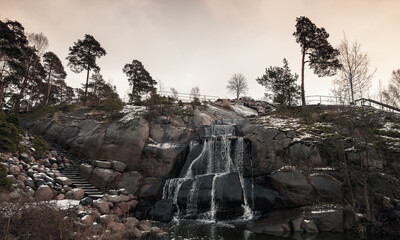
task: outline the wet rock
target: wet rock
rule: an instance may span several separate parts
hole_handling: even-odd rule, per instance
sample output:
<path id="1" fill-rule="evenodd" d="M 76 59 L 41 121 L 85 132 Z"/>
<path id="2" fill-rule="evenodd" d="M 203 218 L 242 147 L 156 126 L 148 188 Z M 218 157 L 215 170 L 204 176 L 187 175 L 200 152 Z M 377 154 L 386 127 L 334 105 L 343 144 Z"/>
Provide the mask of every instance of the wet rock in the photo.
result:
<path id="1" fill-rule="evenodd" d="M 152 208 L 149 214 L 152 218 L 154 220 L 162 222 L 169 222 L 172 220 L 174 212 L 174 208 L 172 199 L 164 199 L 157 201 L 157 202 Z"/>

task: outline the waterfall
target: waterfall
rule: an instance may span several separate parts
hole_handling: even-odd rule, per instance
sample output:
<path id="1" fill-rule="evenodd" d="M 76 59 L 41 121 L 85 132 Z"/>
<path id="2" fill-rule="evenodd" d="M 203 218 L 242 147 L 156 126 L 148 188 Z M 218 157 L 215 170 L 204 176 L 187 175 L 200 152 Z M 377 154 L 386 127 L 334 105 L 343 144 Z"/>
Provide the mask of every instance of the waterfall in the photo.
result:
<path id="1" fill-rule="evenodd" d="M 245 219 L 252 219 L 254 216 L 252 209 L 248 202 L 248 198 L 246 190 L 244 176 L 243 177 L 244 171 L 243 163 L 244 145 L 244 139 L 242 138 L 238 138 L 236 144 L 235 151 L 235 155 L 236 169 L 235 169 L 238 173 L 243 192 L 244 205 L 242 205 L 244 212 L 243 216 L 241 216 Z M 254 184 L 251 184 L 251 198 L 253 201 L 254 197 L 254 193 L 253 195 L 254 189 Z"/>
<path id="2" fill-rule="evenodd" d="M 167 180 L 163 189 L 163 199 L 172 199 L 174 204 L 178 206 L 178 197 L 180 191 L 185 181 L 185 189 L 182 189 L 186 195 L 186 205 L 185 214 L 191 216 L 198 213 L 204 212 L 204 199 L 203 202 L 203 209 L 199 209 L 199 193 L 201 190 L 204 198 L 204 189 L 200 189 L 205 176 L 210 180 L 211 176 L 207 176 L 213 174 L 211 188 L 207 190 L 210 195 L 209 210 L 204 216 L 213 221 L 217 221 L 217 212 L 220 210 L 217 198 L 218 185 L 221 184 L 221 178 L 230 173 L 235 173 L 239 178 L 243 194 L 243 199 L 242 208 L 244 213 L 241 219 L 251 219 L 253 214 L 249 200 L 253 200 L 254 184 L 251 184 L 251 196 L 249 196 L 246 185 L 246 180 L 244 177 L 244 160 L 245 146 L 243 137 L 239 136 L 236 125 L 238 121 L 230 120 L 221 120 L 212 125 L 204 126 L 204 137 L 202 142 L 203 146 L 201 152 L 189 165 L 183 178 L 176 178 Z M 190 150 L 194 149 L 199 142 L 190 142 Z M 178 208 L 178 215 L 180 214 Z"/>

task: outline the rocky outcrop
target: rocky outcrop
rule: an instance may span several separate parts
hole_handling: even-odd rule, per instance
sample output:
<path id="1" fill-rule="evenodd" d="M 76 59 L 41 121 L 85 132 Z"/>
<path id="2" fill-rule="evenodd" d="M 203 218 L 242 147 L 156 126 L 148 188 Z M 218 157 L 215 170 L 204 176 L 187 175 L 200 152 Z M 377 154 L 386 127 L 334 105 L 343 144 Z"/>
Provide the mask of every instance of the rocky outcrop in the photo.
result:
<path id="1" fill-rule="evenodd" d="M 261 210 L 266 210 L 276 208 L 281 208 L 298 207 L 312 204 L 315 198 L 314 189 L 312 185 L 308 182 L 307 178 L 303 173 L 296 171 L 282 171 L 256 178 L 255 193 L 255 199 L 256 209 Z"/>
<path id="2" fill-rule="evenodd" d="M 296 135 L 295 131 L 292 130 L 284 131 L 274 128 L 265 128 L 265 126 L 254 124 L 247 122 L 243 122 L 241 127 L 242 127 L 243 136 L 249 140 L 251 144 L 251 146 L 253 173 L 255 176 L 264 174 L 272 172 L 272 171 L 281 167 L 287 162 L 285 159 L 285 151 Z M 245 165 L 250 166 L 250 163 Z"/>

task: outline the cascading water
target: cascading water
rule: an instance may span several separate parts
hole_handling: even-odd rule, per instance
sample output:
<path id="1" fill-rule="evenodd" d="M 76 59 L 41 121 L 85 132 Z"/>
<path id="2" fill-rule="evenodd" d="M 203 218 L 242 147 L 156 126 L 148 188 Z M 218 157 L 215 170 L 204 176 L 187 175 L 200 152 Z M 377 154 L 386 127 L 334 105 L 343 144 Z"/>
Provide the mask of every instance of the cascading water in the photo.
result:
<path id="1" fill-rule="evenodd" d="M 201 214 L 196 217 L 200 216 L 204 219 L 216 221 L 217 214 L 220 209 L 222 191 L 218 187 L 229 175 L 236 174 L 240 182 L 241 189 L 243 193 L 241 197 L 242 203 L 243 215 L 240 219 L 251 219 L 253 216 L 249 201 L 253 194 L 249 196 L 244 175 L 244 160 L 245 146 L 243 137 L 237 136 L 237 132 L 236 122 L 229 120 L 219 120 L 214 125 L 204 126 L 204 137 L 202 145 L 201 153 L 188 164 L 185 174 L 181 174 L 181 178 L 170 179 L 166 181 L 163 191 L 163 199 L 172 199 L 174 204 L 178 207 L 177 216 L 184 212 L 184 216 Z M 179 205 L 184 205 L 180 202 L 181 198 L 187 207 L 180 212 Z M 190 142 L 190 150 L 194 149 L 198 145 Z M 209 203 L 204 204 L 205 195 L 208 195 Z M 208 211 L 204 212 L 204 205 L 209 206 Z M 253 192 L 253 184 L 251 184 L 250 192 Z"/>

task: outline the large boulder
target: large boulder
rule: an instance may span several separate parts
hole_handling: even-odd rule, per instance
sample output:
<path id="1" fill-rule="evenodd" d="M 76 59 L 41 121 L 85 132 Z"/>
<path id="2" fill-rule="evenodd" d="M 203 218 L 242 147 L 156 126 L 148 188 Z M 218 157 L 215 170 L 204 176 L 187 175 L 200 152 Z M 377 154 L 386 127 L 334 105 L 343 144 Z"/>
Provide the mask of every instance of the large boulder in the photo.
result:
<path id="1" fill-rule="evenodd" d="M 139 197 L 141 199 L 146 200 L 150 202 L 154 202 L 161 198 L 163 187 L 165 182 L 156 178 L 149 178 L 144 180 L 144 184 L 141 188 L 140 190 Z"/>
<path id="2" fill-rule="evenodd" d="M 112 169 L 119 172 L 124 172 L 126 167 L 126 164 L 118 161 L 112 161 Z"/>
<path id="3" fill-rule="evenodd" d="M 52 200 L 55 194 L 54 195 L 54 191 L 48 186 L 46 185 L 42 185 L 38 187 L 38 188 L 35 192 L 34 196 L 37 201 L 48 201 Z"/>
<path id="4" fill-rule="evenodd" d="M 94 166 L 106 169 L 110 169 L 112 165 L 110 161 L 109 163 L 107 160 L 95 160 L 93 161 L 94 165 L 93 163 Z"/>
<path id="5" fill-rule="evenodd" d="M 300 166 L 314 166 L 316 167 L 323 166 L 325 163 L 321 157 L 318 147 L 318 146 L 311 142 L 298 142 L 294 144 L 293 144 L 288 148 L 289 156 L 290 159 L 293 165 Z"/>
<path id="6" fill-rule="evenodd" d="M 85 163 L 84 163 L 79 166 L 79 176 L 85 179 L 85 180 L 89 180 L 90 177 L 92 172 L 93 172 L 94 167 L 92 165 Z"/>
<path id="7" fill-rule="evenodd" d="M 34 133 L 39 135 L 43 135 L 47 138 L 54 141 L 60 145 L 64 146 L 77 155 L 84 153 L 90 159 L 105 159 L 109 161 L 116 160 L 125 163 L 128 170 L 138 170 L 139 168 L 143 148 L 149 136 L 149 127 L 148 122 L 143 119 L 138 119 L 138 123 L 127 128 L 121 123 L 117 121 L 111 124 L 105 124 L 97 120 L 102 120 L 103 114 L 100 113 L 96 115 L 84 109 L 80 109 L 72 112 L 62 114 L 58 113 L 51 118 L 47 118 L 44 120 L 38 120 L 23 123 Z"/>
<path id="8" fill-rule="evenodd" d="M 172 178 L 177 176 L 184 163 L 187 153 L 187 145 L 177 145 L 166 143 L 161 144 L 149 144 L 144 147 L 140 170 L 143 175 L 148 177 L 167 178 Z"/>
<path id="9" fill-rule="evenodd" d="M 174 212 L 174 208 L 172 199 L 164 199 L 157 201 L 157 202 L 153 207 L 149 213 L 153 220 L 164 222 L 169 222 L 172 220 Z"/>
<path id="10" fill-rule="evenodd" d="M 343 219 L 343 212 L 342 210 L 330 209 L 326 209 L 324 210 L 319 210 L 311 211 L 306 213 L 305 218 L 308 220 L 312 220 L 316 225 L 321 232 L 343 232 L 344 230 Z"/>
<path id="11" fill-rule="evenodd" d="M 306 177 L 303 173 L 296 171 L 281 171 L 262 177 L 257 177 L 255 187 L 255 202 L 257 210 L 267 210 L 272 208 L 276 209 L 279 208 L 296 207 L 308 205 L 312 204 L 314 201 L 315 195 L 313 186 L 308 181 Z"/>
<path id="12" fill-rule="evenodd" d="M 300 231 L 301 226 L 301 221 L 303 220 L 302 211 L 301 209 L 293 209 L 289 210 L 280 210 L 271 212 L 261 217 L 260 219 L 254 220 L 245 225 L 247 229 L 253 232 L 260 233 L 265 233 L 274 235 L 278 236 L 282 236 L 292 232 Z"/>
<path id="13" fill-rule="evenodd" d="M 66 185 L 72 185 L 72 180 L 68 179 L 70 178 L 64 177 L 57 177 L 55 180 L 56 182 L 63 186 Z"/>
<path id="14" fill-rule="evenodd" d="M 154 123 L 151 125 L 150 134 L 150 138 L 154 140 L 156 142 L 162 143 L 173 142 L 177 144 L 186 144 L 193 138 L 193 134 L 189 129 L 180 127 L 176 127 L 170 124 L 171 123 L 163 124 Z"/>
<path id="15" fill-rule="evenodd" d="M 292 140 L 291 135 L 286 132 L 280 130 L 275 128 L 266 128 L 262 126 L 251 124 L 249 122 L 245 122 L 241 125 L 242 127 L 243 136 L 250 141 L 251 146 L 252 158 L 253 174 L 256 176 L 260 176 L 273 171 L 279 168 L 283 165 L 285 157 L 284 153 L 286 148 L 288 147 Z"/>
<path id="16" fill-rule="evenodd" d="M 339 203 L 343 201 L 343 184 L 332 176 L 325 174 L 312 174 L 309 179 L 312 186 L 316 189 L 316 193 L 317 197 L 320 201 L 331 202 L 335 202 Z"/>
<path id="17" fill-rule="evenodd" d="M 137 192 L 140 187 L 142 177 L 140 173 L 136 171 L 132 171 L 130 172 L 126 172 L 122 173 L 121 177 L 117 185 L 119 189 L 123 188 L 127 190 L 129 193 L 134 194 Z"/>
<path id="18" fill-rule="evenodd" d="M 105 169 L 97 167 L 93 170 L 93 171 L 88 182 L 95 186 L 101 190 L 105 191 L 107 189 L 111 187 L 116 184 L 117 179 L 120 175 L 120 173 L 118 173 L 110 169 Z"/>

